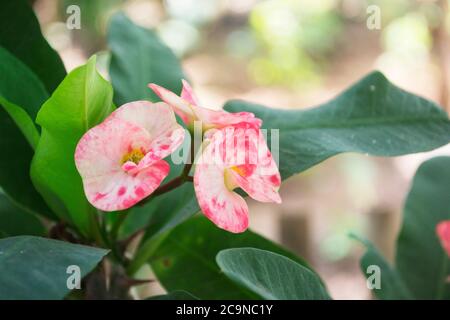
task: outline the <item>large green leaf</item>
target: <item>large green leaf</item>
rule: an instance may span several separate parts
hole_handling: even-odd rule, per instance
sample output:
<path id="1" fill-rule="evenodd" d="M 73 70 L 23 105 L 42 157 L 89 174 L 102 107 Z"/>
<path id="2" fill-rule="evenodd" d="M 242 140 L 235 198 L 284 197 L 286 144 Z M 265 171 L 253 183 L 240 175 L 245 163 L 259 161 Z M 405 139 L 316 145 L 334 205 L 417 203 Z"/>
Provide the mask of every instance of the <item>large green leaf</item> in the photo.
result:
<path id="1" fill-rule="evenodd" d="M 115 94 L 114 100 L 117 105 L 136 100 L 157 100 L 156 96 L 147 86 L 148 83 L 153 82 L 175 92 L 181 92 L 181 81 L 184 77 L 178 60 L 169 48 L 160 41 L 153 31 L 134 25 L 124 14 L 120 13 L 112 17 L 108 32 L 108 43 L 112 53 L 109 71 Z"/>
<path id="2" fill-rule="evenodd" d="M 232 280 L 262 297 L 262 298 L 272 300 L 326 300 L 330 298 L 319 277 L 314 273 L 300 264 L 282 255 L 268 251 L 252 248 L 233 248 L 231 249 L 223 250 L 218 253 L 216 260 L 222 271 Z"/>
<path id="3" fill-rule="evenodd" d="M 95 57 L 91 57 L 87 64 L 72 71 L 58 87 L 49 100 L 44 104 L 37 117 L 37 122 L 42 128 L 42 134 L 31 166 L 31 176 L 35 185 L 47 201 L 60 216 L 65 218 L 76 225 L 84 234 L 89 234 L 90 219 L 95 212 L 94 208 L 88 203 L 83 190 L 82 182 L 74 162 L 74 151 L 79 140 L 86 131 L 99 123 L 113 111 L 112 97 L 112 89 L 110 84 L 100 76 L 95 67 Z"/>
<path id="4" fill-rule="evenodd" d="M 412 187 L 405 204 L 402 228 L 397 241 L 397 251 L 395 268 L 390 268 L 380 254 L 369 243 L 368 249 L 361 262 L 365 274 L 364 268 L 370 265 L 377 265 L 382 269 L 381 278 L 382 286 L 380 290 L 375 290 L 375 294 L 382 299 L 450 299 L 450 285 L 446 280 L 450 272 L 450 260 L 441 246 L 435 232 L 436 225 L 441 221 L 450 219 L 450 157 L 438 157 L 427 161 L 420 166 L 413 181 Z"/>
<path id="5" fill-rule="evenodd" d="M 69 266 L 78 266 L 80 270 L 80 275 L 85 276 L 95 267 L 108 252 L 107 250 L 37 237 L 31 236 L 19 236 L 0 240 L 0 285 L 0 299 L 62 299 L 68 294 L 70 290 L 67 285 L 68 276 L 72 275 L 67 273 Z"/>
<path id="6" fill-rule="evenodd" d="M 62 62 L 59 56 L 49 45 L 42 35 L 40 28 L 39 23 L 30 6 L 25 0 L 16 0 L 14 1 L 2 1 L 0 13 L 0 45 L 8 50 L 28 66 L 42 81 L 49 92 L 52 92 L 62 80 L 66 73 Z M 28 89 L 28 84 L 24 82 L 21 87 Z"/>
<path id="7" fill-rule="evenodd" d="M 412 187 L 407 198 L 404 211 L 403 225 L 397 243 L 396 268 L 401 275 L 415 298 L 420 299 L 450 299 L 450 283 L 444 281 L 450 274 L 450 260 L 442 248 L 436 235 L 435 228 L 440 221 L 450 219 L 450 157 L 437 157 L 423 163 L 418 170 L 414 178 Z"/>
<path id="8" fill-rule="evenodd" d="M 51 212 L 41 197 L 34 188 L 29 175 L 29 170 L 33 152 L 39 138 L 39 134 L 33 121 L 41 105 L 49 97 L 41 82 L 29 68 L 0 46 L 0 149 L 5 151 L 0 153 L 0 185 L 7 194 L 22 208 L 51 217 Z M 22 88 L 26 83 L 26 89 Z"/>
<path id="9" fill-rule="evenodd" d="M 45 229 L 43 225 L 39 219 L 35 216 L 27 212 L 16 206 L 4 195 L 0 193 L 0 238 L 15 236 L 20 235 L 28 235 L 43 236 L 45 233 Z"/>
<path id="10" fill-rule="evenodd" d="M 154 271 L 162 285 L 169 291 L 186 290 L 201 299 L 245 299 L 258 298 L 258 296 L 230 281 L 220 270 L 213 261 L 220 250 L 236 247 L 254 247 L 268 250 L 282 254 L 306 266 L 305 262 L 276 244 L 249 230 L 241 234 L 232 234 L 218 228 L 205 218 L 198 215 L 179 225 L 165 235 L 160 244 L 152 254 L 150 262 Z"/>
<path id="11" fill-rule="evenodd" d="M 373 72 L 334 99 L 318 107 L 307 110 L 285 110 L 273 109 L 240 101 L 231 101 L 226 104 L 225 109 L 232 112 L 243 111 L 250 111 L 263 120 L 263 127 L 269 129 L 279 129 L 279 150 L 280 172 L 284 178 L 305 170 L 329 157 L 344 152 L 358 152 L 378 156 L 394 156 L 431 150 L 450 142 L 450 122 L 446 113 L 434 103 L 402 90 L 393 85 L 380 72 Z"/>

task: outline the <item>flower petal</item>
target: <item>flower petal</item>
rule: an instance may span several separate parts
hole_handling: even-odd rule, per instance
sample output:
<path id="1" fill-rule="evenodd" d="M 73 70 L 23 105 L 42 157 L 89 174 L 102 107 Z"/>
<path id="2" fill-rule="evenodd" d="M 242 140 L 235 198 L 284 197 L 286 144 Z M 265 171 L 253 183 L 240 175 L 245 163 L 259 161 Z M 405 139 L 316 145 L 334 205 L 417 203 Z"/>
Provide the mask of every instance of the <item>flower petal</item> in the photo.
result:
<path id="1" fill-rule="evenodd" d="M 257 140 L 251 142 L 256 143 L 256 149 L 258 153 L 256 167 L 254 170 L 246 170 L 244 169 L 250 165 L 246 164 L 243 168 L 238 167 L 238 170 L 233 170 L 232 173 L 238 186 L 242 188 L 249 196 L 258 201 L 265 202 L 270 202 L 281 203 L 281 198 L 278 192 L 281 182 L 281 177 L 277 166 L 267 146 L 267 144 L 260 130 L 258 130 L 257 136 Z M 250 174 L 245 174 L 246 172 L 250 172 Z"/>
<path id="2" fill-rule="evenodd" d="M 95 207 L 104 211 L 111 211 L 124 210 L 131 207 L 154 192 L 168 174 L 170 169 L 170 165 L 165 160 L 161 160 L 157 162 L 134 175 L 129 174 L 123 171 L 120 171 L 108 176 L 96 176 L 98 177 L 83 180 L 84 188 L 89 202 Z"/>
<path id="3" fill-rule="evenodd" d="M 174 93 L 158 85 L 151 83 L 147 85 L 161 98 L 161 100 L 165 102 L 172 107 L 174 111 L 182 120 L 185 124 L 189 125 L 195 120 L 195 116 L 193 111 L 189 102 L 180 97 Z"/>
<path id="4" fill-rule="evenodd" d="M 225 184 L 225 168 L 221 165 L 221 161 L 215 161 L 215 151 L 216 145 L 210 144 L 205 147 L 201 162 L 196 165 L 194 177 L 194 187 L 199 205 L 203 213 L 213 222 L 219 227 L 228 231 L 235 233 L 239 233 L 245 231 L 248 226 L 248 208 L 245 201 L 241 196 L 234 192 L 229 190 Z"/>
<path id="5" fill-rule="evenodd" d="M 442 246 L 446 252 L 449 257 L 450 257 L 450 220 L 446 220 L 448 221 L 443 221 L 438 224 L 436 228 L 436 232 L 441 242 Z"/>
<path id="6" fill-rule="evenodd" d="M 248 112 L 230 113 L 223 110 L 212 110 L 198 106 L 198 100 L 189 84 L 183 79 L 183 87 L 181 97 L 170 91 L 162 87 L 155 84 L 149 84 L 149 87 L 165 102 L 170 105 L 187 125 L 191 124 L 195 120 L 201 121 L 206 128 L 221 128 L 245 122 L 260 129 L 262 121 L 256 117 L 253 113 Z"/>
<path id="7" fill-rule="evenodd" d="M 139 126 L 147 130 L 151 138 L 151 142 L 150 147 L 145 156 L 139 163 L 136 170 L 141 170 L 173 153 L 183 142 L 185 135 L 185 131 L 183 127 L 177 123 L 172 110 L 166 103 L 151 103 L 147 101 L 135 101 L 124 105 L 112 113 L 108 119 L 117 118 L 124 120 Z"/>
<path id="8" fill-rule="evenodd" d="M 189 103 L 195 106 L 197 106 L 199 105 L 199 101 L 190 85 L 187 81 L 183 79 L 182 82 L 183 86 L 181 94 L 181 98 L 185 100 Z"/>
<path id="9" fill-rule="evenodd" d="M 210 135 L 210 144 L 215 144 L 220 153 L 219 157 L 215 157 L 214 161 L 221 160 L 227 172 L 228 185 L 236 187 L 240 187 L 251 197 L 256 200 L 263 202 L 270 202 L 281 203 L 281 199 L 278 191 L 281 183 L 281 179 L 279 171 L 260 129 L 253 128 L 245 123 L 241 123 L 235 127 L 228 127 L 216 131 Z"/>

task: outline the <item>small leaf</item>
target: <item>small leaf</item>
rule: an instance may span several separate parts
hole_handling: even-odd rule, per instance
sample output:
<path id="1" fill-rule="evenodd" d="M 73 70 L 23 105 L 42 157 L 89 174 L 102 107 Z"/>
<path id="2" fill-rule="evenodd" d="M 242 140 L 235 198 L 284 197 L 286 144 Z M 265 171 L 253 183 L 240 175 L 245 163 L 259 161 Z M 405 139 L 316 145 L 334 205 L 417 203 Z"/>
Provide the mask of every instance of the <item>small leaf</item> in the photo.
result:
<path id="1" fill-rule="evenodd" d="M 107 250 L 68 243 L 60 241 L 30 236 L 19 236 L 0 240 L 0 285 L 0 299 L 14 300 L 19 299 L 63 299 L 70 291 L 67 285 L 67 279 L 71 275 L 67 273 L 67 268 L 74 265 L 79 267 L 81 277 L 87 275 L 102 259 L 108 252 Z"/>
<path id="2" fill-rule="evenodd" d="M 51 97 L 42 107 L 37 118 L 37 122 L 42 128 L 42 134 L 32 162 L 31 176 L 35 185 L 53 209 L 60 217 L 73 223 L 86 235 L 90 233 L 90 218 L 97 212 L 88 202 L 85 196 L 81 178 L 75 166 L 74 157 L 75 148 L 79 140 L 85 132 L 105 119 L 113 110 L 111 85 L 99 75 L 95 67 L 95 56 L 88 60 L 87 64 L 72 71 L 58 87 Z"/>
<path id="3" fill-rule="evenodd" d="M 327 292 L 318 276 L 305 267 L 286 257 L 272 252 L 253 248 L 235 248 L 219 251 L 216 259 L 221 269 L 230 279 L 254 292 L 265 299 L 272 300 L 326 300 L 330 298 Z"/>
<path id="4" fill-rule="evenodd" d="M 434 103 L 398 88 L 392 84 L 378 71 L 370 74 L 330 101 L 318 107 L 306 110 L 287 110 L 273 109 L 241 101 L 232 101 L 225 104 L 225 109 L 232 112 L 250 111 L 263 120 L 263 127 L 269 129 L 279 129 L 279 149 L 280 171 L 284 179 L 309 168 L 332 156 L 344 152 L 358 152 L 378 156 L 395 156 L 432 150 L 450 142 L 450 121 L 446 113 Z"/>
<path id="5" fill-rule="evenodd" d="M 353 235 L 352 237 L 364 244 L 366 246 L 367 250 L 361 259 L 360 264 L 361 270 L 367 279 L 372 275 L 369 269 L 372 266 L 378 267 L 380 272 L 380 287 L 371 289 L 379 299 L 386 300 L 397 300 L 412 299 L 412 296 L 405 284 L 400 274 L 392 267 L 389 264 L 374 246 L 369 242 Z"/>
<path id="6" fill-rule="evenodd" d="M 255 247 L 279 253 L 292 259 L 298 263 L 307 266 L 304 261 L 272 242 L 259 235 L 248 230 L 241 234 L 232 234 L 218 228 L 202 216 L 194 217 L 179 225 L 164 236 L 156 250 L 152 254 L 150 261 L 153 270 L 161 283 L 167 291 L 186 290 L 201 299 L 254 299 L 259 297 L 255 294 L 235 284 L 224 275 L 213 261 L 220 250 L 236 247 Z"/>
<path id="7" fill-rule="evenodd" d="M 175 92 L 181 92 L 181 81 L 184 77 L 179 61 L 169 48 L 159 40 L 153 31 L 138 26 L 133 23 L 123 14 L 119 13 L 114 16 L 111 21 L 108 32 L 108 43 L 112 53 L 109 71 L 115 94 L 114 100 L 117 105 L 121 105 L 128 102 L 136 100 L 148 100 L 157 101 L 157 97 L 152 91 L 148 89 L 147 84 L 153 82 Z"/>
<path id="8" fill-rule="evenodd" d="M 4 195 L 0 194 L 0 238 L 21 235 L 26 235 L 43 236 L 45 233 L 45 229 L 41 221 L 35 216 L 16 206 Z"/>
<path id="9" fill-rule="evenodd" d="M 52 92 L 62 80 L 66 74 L 64 66 L 58 54 L 49 45 L 43 36 L 40 29 L 39 23 L 30 6 L 25 0 L 16 0 L 14 1 L 3 1 L 0 13 L 0 46 L 4 47 L 25 64 L 42 80 L 48 92 Z M 23 82 L 20 87 L 24 93 L 28 87 L 28 83 Z"/>

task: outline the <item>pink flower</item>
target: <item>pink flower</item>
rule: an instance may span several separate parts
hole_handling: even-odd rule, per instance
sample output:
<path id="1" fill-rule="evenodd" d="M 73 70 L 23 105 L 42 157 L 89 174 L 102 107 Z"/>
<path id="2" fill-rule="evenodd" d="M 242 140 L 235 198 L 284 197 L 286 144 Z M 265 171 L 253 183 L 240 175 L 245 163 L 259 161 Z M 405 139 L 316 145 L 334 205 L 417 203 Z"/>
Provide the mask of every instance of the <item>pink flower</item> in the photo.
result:
<path id="1" fill-rule="evenodd" d="M 180 96 L 162 87 L 152 83 L 148 85 L 162 100 L 171 106 L 176 114 L 180 116 L 184 123 L 189 127 L 193 126 L 194 121 L 201 121 L 205 131 L 212 128 L 223 128 L 227 126 L 232 126 L 241 123 L 248 123 L 258 128 L 261 126 L 262 121 L 255 117 L 254 113 L 247 112 L 231 113 L 221 110 L 213 110 L 205 108 L 199 106 L 198 100 L 187 81 L 183 80 L 183 88 Z"/>
<path id="2" fill-rule="evenodd" d="M 82 178 L 86 196 L 90 203 L 97 208 L 106 211 L 113 211 L 127 209 L 151 194 L 168 174 L 170 167 L 168 163 L 162 159 L 171 154 L 183 141 L 185 132 L 183 128 L 177 123 L 173 112 L 167 104 L 163 103 L 154 104 L 146 101 L 137 101 L 123 105 L 111 114 L 105 121 L 86 132 L 77 145 L 75 153 L 75 160 L 76 166 Z"/>
<path id="3" fill-rule="evenodd" d="M 450 220 L 446 220 L 439 223 L 436 227 L 436 232 L 441 242 L 442 246 L 447 253 L 450 258 Z"/>
<path id="4" fill-rule="evenodd" d="M 213 222 L 221 228 L 234 233 L 244 232 L 248 226 L 248 207 L 243 197 L 234 191 L 238 186 L 242 189 L 252 198 L 259 201 L 281 203 L 281 199 L 278 192 L 281 181 L 280 174 L 260 130 L 249 124 L 244 123 L 233 127 L 228 127 L 221 129 L 210 135 L 210 139 L 205 142 L 206 146 L 197 162 L 194 177 L 194 186 L 199 205 L 203 213 Z"/>

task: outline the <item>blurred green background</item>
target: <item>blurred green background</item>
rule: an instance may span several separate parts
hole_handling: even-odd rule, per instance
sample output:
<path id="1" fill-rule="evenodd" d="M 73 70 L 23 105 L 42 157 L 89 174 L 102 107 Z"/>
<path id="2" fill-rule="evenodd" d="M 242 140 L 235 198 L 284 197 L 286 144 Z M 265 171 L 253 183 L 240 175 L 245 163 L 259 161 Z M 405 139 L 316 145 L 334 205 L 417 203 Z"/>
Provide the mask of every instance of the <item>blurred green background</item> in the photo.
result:
<path id="1" fill-rule="evenodd" d="M 325 102 L 373 69 L 381 70 L 393 82 L 399 86 L 448 107 L 448 35 L 450 28 L 448 2 L 440 0 L 381 0 L 375 1 L 351 0 L 110 0 L 34 0 L 33 4 L 46 38 L 60 54 L 68 71 L 85 62 L 94 53 L 99 54 L 98 67 L 107 78 L 109 56 L 105 37 L 109 19 L 116 11 L 123 11 L 137 24 L 154 29 L 183 62 L 185 70 L 204 106 L 219 109 L 227 99 L 239 98 L 279 108 L 306 108 Z M 252 227 L 270 238 L 282 243 L 308 258 L 327 283 L 332 296 L 343 299 L 362 299 L 370 297 L 359 269 L 358 261 L 362 248 L 347 237 L 349 231 L 366 235 L 376 243 L 388 257 L 393 258 L 393 245 L 399 225 L 401 209 L 414 171 L 422 161 L 438 154 L 450 154 L 448 146 L 432 152 L 390 159 L 380 159 L 349 154 L 336 157 L 286 182 L 281 189 L 283 204 L 279 206 L 263 205 L 251 201 Z M 81 12 L 81 29 L 69 30 L 66 26 L 69 5 L 79 5 Z M 366 22 L 372 13 L 368 8 L 379 9 L 381 24 L 379 29 L 369 29 Z"/>

